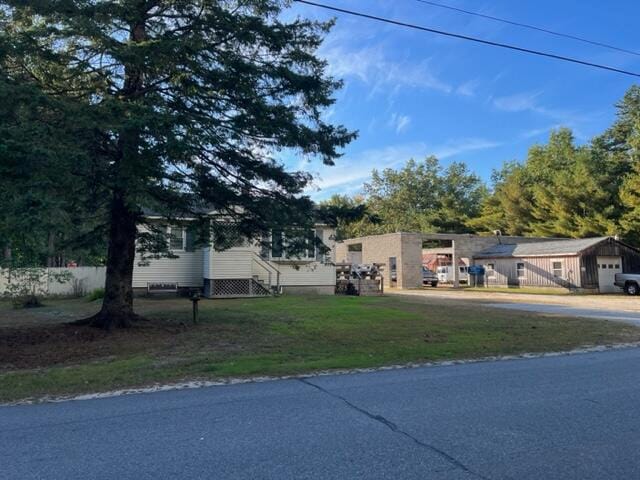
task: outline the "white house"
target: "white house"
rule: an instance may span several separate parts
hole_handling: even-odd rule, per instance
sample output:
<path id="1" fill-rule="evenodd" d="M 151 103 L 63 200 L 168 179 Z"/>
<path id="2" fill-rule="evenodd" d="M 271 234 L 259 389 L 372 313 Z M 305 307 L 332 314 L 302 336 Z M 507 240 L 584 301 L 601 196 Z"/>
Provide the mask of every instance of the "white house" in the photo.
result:
<path id="1" fill-rule="evenodd" d="M 169 247 L 178 258 L 143 259 L 141 254 L 135 263 L 133 275 L 133 287 L 138 293 L 159 286 L 180 289 L 201 289 L 206 297 L 233 297 L 269 295 L 274 292 L 285 293 L 307 293 L 334 294 L 336 281 L 334 228 L 318 223 L 314 231 L 310 231 L 309 246 L 305 252 L 290 256 L 285 253 L 287 240 L 281 232 L 273 232 L 269 241 L 270 249 L 260 243 L 239 239 L 229 248 L 219 251 L 211 247 L 201 248 L 190 248 L 193 240 L 188 229 L 181 226 L 167 227 Z M 325 253 L 315 246 L 313 235 L 317 236 L 329 250 Z"/>

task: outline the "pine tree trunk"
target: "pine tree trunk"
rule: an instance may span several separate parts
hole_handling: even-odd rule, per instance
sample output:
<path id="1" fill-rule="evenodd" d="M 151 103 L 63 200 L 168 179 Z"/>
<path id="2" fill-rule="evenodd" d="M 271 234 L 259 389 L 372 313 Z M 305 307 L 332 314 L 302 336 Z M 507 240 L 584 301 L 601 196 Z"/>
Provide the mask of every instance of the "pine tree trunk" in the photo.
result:
<path id="1" fill-rule="evenodd" d="M 128 328 L 137 317 L 133 309 L 133 296 L 132 279 L 135 256 L 135 245 L 137 229 L 136 214 L 127 207 L 122 196 L 118 194 L 114 194 L 111 207 L 111 220 L 106 270 L 105 294 L 100 312 L 91 318 L 90 325 L 108 330 L 115 328 Z"/>
<path id="2" fill-rule="evenodd" d="M 48 253 L 47 260 L 47 267 L 51 268 L 56 266 L 55 263 L 55 232 L 50 230 L 48 234 L 47 253 Z"/>
<path id="3" fill-rule="evenodd" d="M 137 161 L 140 132 L 137 128 L 128 128 L 120 132 L 118 143 L 118 153 L 114 163 L 116 182 L 110 209 L 110 226 L 104 299 L 100 312 L 90 319 L 90 325 L 108 330 L 115 328 L 129 328 L 137 317 L 133 309 L 133 293 L 132 280 L 135 257 L 137 226 L 137 212 L 125 196 L 129 186 L 129 175 L 135 175 L 135 168 L 131 168 Z M 123 97 L 128 100 L 136 97 L 143 88 L 143 74 L 138 65 L 125 65 L 125 80 L 122 92 Z M 144 4 L 141 4 L 140 19 L 132 24 L 130 37 L 133 42 L 143 42 L 146 37 Z"/>

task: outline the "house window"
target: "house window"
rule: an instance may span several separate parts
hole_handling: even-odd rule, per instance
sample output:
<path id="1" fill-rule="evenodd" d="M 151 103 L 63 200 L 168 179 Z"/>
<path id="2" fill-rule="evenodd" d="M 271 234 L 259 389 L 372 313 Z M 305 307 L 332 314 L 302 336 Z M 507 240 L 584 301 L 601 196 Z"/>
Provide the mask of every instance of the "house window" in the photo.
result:
<path id="1" fill-rule="evenodd" d="M 485 268 L 487 277 L 494 277 L 495 275 L 495 264 L 493 263 L 489 263 L 485 265 Z"/>
<path id="2" fill-rule="evenodd" d="M 618 269 L 620 268 L 620 265 L 619 264 L 615 264 L 615 268 Z"/>
<path id="3" fill-rule="evenodd" d="M 516 269 L 517 277 L 520 278 L 525 277 L 525 265 L 523 262 L 520 262 L 516 263 Z"/>
<path id="4" fill-rule="evenodd" d="M 171 227 L 169 234 L 169 246 L 170 250 L 184 250 L 184 229 L 180 227 Z"/>
<path id="5" fill-rule="evenodd" d="M 312 260 L 316 258 L 316 230 L 311 230 L 307 232 L 302 231 L 298 234 L 294 235 L 287 235 L 281 230 L 274 230 L 272 233 L 271 248 L 271 257 L 275 259 Z"/>
<path id="6" fill-rule="evenodd" d="M 563 266 L 561 261 L 555 261 L 553 262 L 552 263 L 552 272 L 555 278 L 556 277 L 563 278 Z"/>

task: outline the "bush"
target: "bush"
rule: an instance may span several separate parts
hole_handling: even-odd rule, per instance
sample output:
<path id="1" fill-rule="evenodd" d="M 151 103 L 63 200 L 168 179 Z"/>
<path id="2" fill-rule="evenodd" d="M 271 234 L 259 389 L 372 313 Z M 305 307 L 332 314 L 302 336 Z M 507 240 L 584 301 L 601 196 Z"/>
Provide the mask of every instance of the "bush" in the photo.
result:
<path id="1" fill-rule="evenodd" d="M 68 272 L 52 273 L 47 268 L 35 267 L 33 268 L 11 268 L 6 270 L 6 282 L 5 293 L 11 300 L 15 308 L 30 308 L 42 306 L 40 298 L 46 295 L 48 291 L 48 282 L 54 282 L 65 283 L 71 279 L 72 275 Z"/>
<path id="2" fill-rule="evenodd" d="M 87 300 L 90 302 L 98 300 L 104 298 L 105 290 L 104 288 L 99 288 L 94 290 L 87 295 Z"/>

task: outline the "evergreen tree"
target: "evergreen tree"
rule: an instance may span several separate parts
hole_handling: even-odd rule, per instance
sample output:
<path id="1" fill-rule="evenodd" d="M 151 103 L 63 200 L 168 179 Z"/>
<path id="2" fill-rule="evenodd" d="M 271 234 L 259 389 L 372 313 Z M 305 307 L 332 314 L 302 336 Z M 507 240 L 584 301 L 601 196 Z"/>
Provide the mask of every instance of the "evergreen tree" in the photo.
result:
<path id="1" fill-rule="evenodd" d="M 607 162 L 616 176 L 615 185 L 619 188 L 620 210 L 620 227 L 622 235 L 629 241 L 636 244 L 640 244 L 640 86 L 631 86 L 617 107 L 617 118 L 614 124 L 598 140 L 598 144 L 603 152 Z"/>
<path id="2" fill-rule="evenodd" d="M 526 168 L 514 161 L 505 163 L 501 169 L 493 172 L 492 176 L 493 192 L 484 199 L 478 216 L 469 220 L 466 224 L 476 232 L 483 232 L 499 230 L 504 234 L 513 235 L 529 235 L 532 221 L 532 209 L 533 195 L 531 189 L 531 180 Z"/>
<path id="3" fill-rule="evenodd" d="M 13 88 L 26 76 L 48 109 L 56 110 L 66 131 L 72 121 L 77 127 L 78 144 L 85 152 L 78 163 L 70 166 L 57 156 L 42 157 L 74 177 L 74 183 L 100 195 L 100 204 L 105 203 L 105 215 L 100 219 L 108 238 L 106 290 L 102 309 L 90 322 L 103 328 L 128 327 L 135 318 L 133 307 L 132 274 L 137 248 L 159 248 L 158 231 L 151 229 L 152 235 L 138 235 L 139 227 L 148 223 L 142 209 L 149 208 L 172 221 L 186 216 L 195 219 L 204 239 L 210 220 L 205 212 L 216 211 L 224 217 L 219 223 L 234 221 L 240 233 L 254 239 L 276 224 L 307 226 L 313 221 L 312 202 L 301 193 L 309 180 L 307 173 L 289 172 L 273 158 L 283 148 L 321 157 L 329 165 L 339 156 L 338 150 L 355 136 L 343 127 L 328 124 L 321 119 L 322 110 L 333 103 L 332 94 L 341 84 L 325 74 L 326 64 L 314 55 L 331 24 L 304 20 L 282 21 L 281 12 L 290 2 L 282 0 L 221 0 L 186 2 L 143 0 L 90 2 L 78 0 L 53 1 L 0 0 L 3 29 L 0 33 L 0 66 L 3 84 Z M 30 96 L 23 101 L 31 109 L 34 96 Z"/>
<path id="4" fill-rule="evenodd" d="M 534 147 L 530 150 L 525 167 L 528 171 L 531 179 L 532 205 L 532 217 L 529 229 L 534 236 L 573 237 L 578 238 L 610 234 L 616 233 L 616 222 L 611 216 L 613 212 L 611 204 L 614 200 L 605 187 L 607 179 L 606 172 L 594 156 L 589 146 L 579 147 L 575 146 L 572 132 L 566 128 L 551 133 L 548 144 Z"/>

